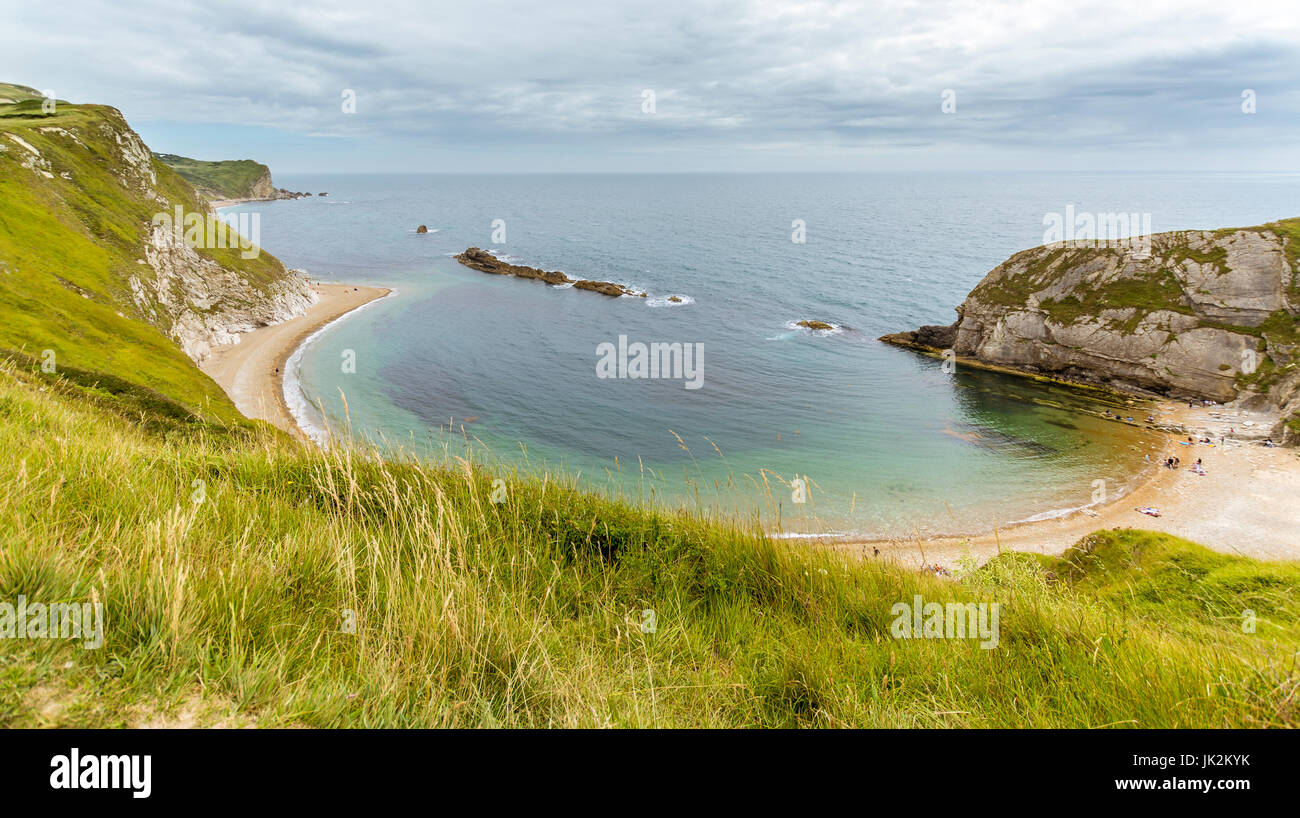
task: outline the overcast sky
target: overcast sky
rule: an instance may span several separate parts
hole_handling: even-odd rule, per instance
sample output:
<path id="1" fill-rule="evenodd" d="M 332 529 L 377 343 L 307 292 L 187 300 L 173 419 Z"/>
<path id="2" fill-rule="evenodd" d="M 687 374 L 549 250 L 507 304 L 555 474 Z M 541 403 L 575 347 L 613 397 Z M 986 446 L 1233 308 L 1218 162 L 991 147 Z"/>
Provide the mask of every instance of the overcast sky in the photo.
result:
<path id="1" fill-rule="evenodd" d="M 278 171 L 602 171 L 936 169 L 1131 169 L 1300 170 L 1300 2 L 1247 0 L 1098 2 L 1006 1 L 833 2 L 622 0 L 460 0 L 440 3 L 312 0 L 303 3 L 157 0 L 16 0 L 0 25 L 0 79 L 52 91 L 60 98 L 118 106 L 153 149 L 207 159 L 256 157 Z M 1243 91 L 1253 90 L 1256 114 L 1243 113 Z M 344 113 L 346 91 L 355 92 L 355 113 Z M 948 90 L 956 111 L 942 110 Z"/>

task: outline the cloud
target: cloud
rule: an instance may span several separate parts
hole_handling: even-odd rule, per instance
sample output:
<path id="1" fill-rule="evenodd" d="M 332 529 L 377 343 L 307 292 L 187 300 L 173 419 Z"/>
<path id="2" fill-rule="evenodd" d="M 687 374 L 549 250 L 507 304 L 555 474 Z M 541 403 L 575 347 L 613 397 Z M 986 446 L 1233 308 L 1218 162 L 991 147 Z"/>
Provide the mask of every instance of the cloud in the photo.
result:
<path id="1" fill-rule="evenodd" d="M 527 3 L 492 0 L 464 4 L 323 0 L 300 6 L 233 0 L 221 3 L 71 1 L 24 5 L 0 33 L 6 80 L 54 89 L 64 98 L 113 104 L 145 126 L 229 126 L 339 141 L 339 158 L 382 144 L 394 164 L 420 164 L 449 151 L 490 161 L 493 153 L 565 155 L 574 166 L 608 157 L 692 156 L 703 166 L 720 157 L 770 157 L 777 163 L 853 161 L 898 152 L 953 158 L 977 153 L 1058 157 L 1081 153 L 1182 152 L 1188 159 L 1288 149 L 1300 108 L 1292 77 L 1300 54 L 1300 23 L 1287 2 L 1176 2 L 1047 4 L 1038 2 L 777 2 L 770 0 Z M 1259 114 L 1243 115 L 1239 94 L 1248 87 L 1258 93 Z M 356 91 L 356 114 L 342 113 L 341 93 Z M 956 113 L 940 111 L 945 88 L 956 92 Z M 655 112 L 641 110 L 644 89 L 655 91 Z"/>

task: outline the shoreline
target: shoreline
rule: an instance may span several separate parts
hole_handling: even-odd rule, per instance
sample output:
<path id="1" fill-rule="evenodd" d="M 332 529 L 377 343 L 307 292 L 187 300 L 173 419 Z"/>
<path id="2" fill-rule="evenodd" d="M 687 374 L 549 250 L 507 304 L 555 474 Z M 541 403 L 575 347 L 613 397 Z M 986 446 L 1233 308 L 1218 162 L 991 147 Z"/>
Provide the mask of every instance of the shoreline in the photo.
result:
<path id="1" fill-rule="evenodd" d="M 1300 450 L 1264 447 L 1257 442 L 1263 416 L 1219 406 L 1194 408 L 1162 400 L 1154 411 L 1159 442 L 1135 474 L 1131 489 L 1119 496 L 1043 519 L 1028 519 L 969 534 L 880 537 L 804 535 L 798 541 L 864 558 L 883 558 L 914 567 L 937 564 L 952 566 L 968 555 L 982 563 L 1005 550 L 1058 555 L 1089 534 L 1109 528 L 1130 528 L 1164 532 L 1189 539 L 1217 551 L 1267 560 L 1300 560 L 1300 535 L 1288 513 L 1300 495 Z M 304 428 L 284 394 L 289 363 L 310 340 L 347 315 L 394 292 L 389 288 L 313 283 L 319 300 L 304 315 L 241 335 L 239 343 L 215 347 L 200 368 L 214 379 L 246 416 L 267 421 L 303 441 L 317 443 L 310 429 Z M 1227 438 L 1226 445 L 1186 444 L 1187 437 Z M 1178 469 L 1166 469 L 1159 464 L 1172 455 L 1184 461 Z M 1161 516 L 1154 519 L 1135 510 L 1148 505 L 1159 509 Z M 1190 468 L 1201 457 L 1208 474 L 1196 475 Z"/>
<path id="2" fill-rule="evenodd" d="M 1263 560 L 1300 560 L 1300 534 L 1289 515 L 1300 492 L 1300 452 L 1293 448 L 1267 447 L 1252 439 L 1235 436 L 1230 430 L 1253 426 L 1257 416 L 1221 407 L 1192 407 L 1161 402 L 1157 417 L 1163 424 L 1183 431 L 1162 431 L 1163 442 L 1130 491 L 1098 505 L 1075 510 L 1060 517 L 1016 522 L 971 535 L 836 539 L 824 539 L 818 545 L 865 558 L 884 558 L 915 567 L 937 564 L 952 566 L 968 555 L 982 563 L 1004 551 L 1023 551 L 1058 556 L 1085 536 L 1103 529 L 1127 528 L 1162 532 L 1189 539 L 1216 551 Z M 1178 456 L 1182 462 L 1177 470 L 1162 467 L 1163 458 Z M 1159 510 L 1161 517 L 1149 517 L 1135 509 L 1150 506 Z M 1201 476 L 1191 470 L 1197 459 L 1202 459 L 1207 474 Z M 1189 436 L 1198 440 L 1204 435 L 1216 443 L 1185 443 Z"/>
<path id="3" fill-rule="evenodd" d="M 281 201 L 292 201 L 297 199 L 310 197 L 311 193 L 304 196 L 282 196 L 260 197 L 237 198 L 231 199 L 218 199 L 208 200 L 209 206 L 214 210 L 251 203 Z"/>
<path id="4" fill-rule="evenodd" d="M 310 286 L 319 298 L 303 315 L 242 334 L 238 343 L 213 347 L 210 356 L 198 366 L 217 382 L 246 417 L 267 421 L 301 440 L 312 442 L 310 432 L 302 428 L 285 398 L 284 383 L 289 360 L 307 341 L 329 325 L 360 308 L 393 293 L 390 288 L 353 285 L 317 283 Z"/>

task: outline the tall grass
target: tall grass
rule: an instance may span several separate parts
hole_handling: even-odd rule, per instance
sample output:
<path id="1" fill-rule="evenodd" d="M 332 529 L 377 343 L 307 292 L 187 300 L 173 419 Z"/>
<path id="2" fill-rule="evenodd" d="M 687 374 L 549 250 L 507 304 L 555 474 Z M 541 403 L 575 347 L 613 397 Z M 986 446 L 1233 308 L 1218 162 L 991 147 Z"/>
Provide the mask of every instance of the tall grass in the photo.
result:
<path id="1" fill-rule="evenodd" d="M 1136 607 L 1069 577 L 1066 565 L 1010 558 L 968 570 L 958 582 L 920 575 L 900 567 L 772 541 L 738 523 L 646 509 L 580 492 L 564 477 L 512 475 L 495 491 L 495 475 L 468 461 L 443 469 L 360 446 L 312 450 L 269 430 L 226 429 L 201 423 L 142 424 L 85 400 L 84 386 L 39 376 L 9 362 L 0 367 L 0 600 L 101 601 L 106 611 L 105 645 L 93 651 L 66 640 L 0 640 L 0 725 L 118 726 L 193 716 L 193 723 L 330 726 L 705 727 L 760 726 L 1293 726 L 1297 723 L 1294 596 L 1277 588 L 1279 609 L 1253 635 L 1192 605 Z M 1002 604 L 1000 646 L 982 651 L 975 640 L 894 639 L 890 607 L 919 594 L 927 601 L 995 601 Z M 1275 569 L 1239 560 L 1242 572 Z M 1286 589 L 1300 584 L 1281 568 Z"/>

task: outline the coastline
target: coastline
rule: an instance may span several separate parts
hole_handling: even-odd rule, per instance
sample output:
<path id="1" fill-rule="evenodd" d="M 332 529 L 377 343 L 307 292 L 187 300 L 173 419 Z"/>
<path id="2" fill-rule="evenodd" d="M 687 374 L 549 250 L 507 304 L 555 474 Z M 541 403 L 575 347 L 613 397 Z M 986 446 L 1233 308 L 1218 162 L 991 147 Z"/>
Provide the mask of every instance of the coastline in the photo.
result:
<path id="1" fill-rule="evenodd" d="M 284 196 L 254 197 L 227 199 L 214 199 L 208 200 L 208 204 L 213 210 L 245 204 L 260 202 L 283 201 L 295 200 L 299 198 L 306 198 L 312 194 L 307 194 L 304 196 Z"/>
<path id="2" fill-rule="evenodd" d="M 1300 560 L 1300 535 L 1290 514 L 1300 493 L 1300 452 L 1293 448 L 1267 447 L 1256 441 L 1233 436 L 1230 430 L 1253 424 L 1252 415 L 1218 407 L 1190 407 L 1161 402 L 1157 416 L 1160 423 L 1183 431 L 1163 431 L 1164 441 L 1131 491 L 1090 508 L 1077 509 L 1063 516 L 1012 523 L 973 535 L 875 539 L 821 540 L 821 546 L 868 558 L 884 558 L 914 567 L 937 564 L 952 567 L 969 555 L 982 563 L 1004 551 L 1025 551 L 1057 556 L 1089 534 L 1103 529 L 1128 528 L 1163 532 L 1189 539 L 1216 551 L 1263 560 Z M 1159 463 L 1172 455 L 1181 459 L 1180 469 L 1166 469 Z M 1135 510 L 1149 505 L 1159 510 L 1161 517 L 1150 517 Z M 1198 476 L 1191 468 L 1198 458 L 1202 460 L 1207 474 Z M 1204 434 L 1216 444 L 1185 443 L 1189 435 L 1199 440 Z"/>
<path id="3" fill-rule="evenodd" d="M 1155 411 L 1163 440 L 1137 472 L 1133 489 L 1100 503 L 1043 519 L 1012 522 L 972 534 L 884 538 L 800 537 L 800 542 L 865 558 L 887 559 L 909 567 L 938 564 L 952 568 L 967 555 L 983 562 L 1006 550 L 1058 555 L 1089 534 L 1109 528 L 1131 528 L 1165 532 L 1192 540 L 1217 551 L 1264 560 L 1300 560 L 1300 536 L 1288 514 L 1300 492 L 1300 452 L 1293 448 L 1270 448 L 1242 436 L 1256 428 L 1255 416 L 1222 407 L 1189 407 L 1162 400 Z M 285 397 L 285 376 L 294 357 L 316 336 L 347 315 L 392 293 L 389 288 L 328 284 L 312 284 L 320 299 L 302 316 L 244 334 L 239 343 L 215 347 L 200 368 L 214 379 L 246 416 L 267 421 L 305 442 L 317 442 L 311 429 L 304 428 Z M 1181 469 L 1167 469 L 1158 464 L 1171 455 L 1182 459 Z M 1214 438 L 1216 444 L 1182 445 L 1188 436 Z M 1135 511 L 1144 505 L 1159 508 L 1162 517 L 1154 518 Z M 1200 457 L 1208 474 L 1199 476 L 1190 469 Z M 1216 445 L 1221 437 L 1227 437 L 1226 445 Z"/>
<path id="4" fill-rule="evenodd" d="M 238 343 L 213 347 L 211 355 L 198 366 L 218 383 L 245 416 L 266 421 L 302 440 L 311 441 L 312 437 L 299 423 L 285 399 L 284 382 L 289 360 L 308 340 L 330 324 L 364 306 L 390 294 L 390 288 L 331 284 L 311 284 L 319 299 L 306 313 L 290 320 L 260 328 L 241 335 Z"/>

